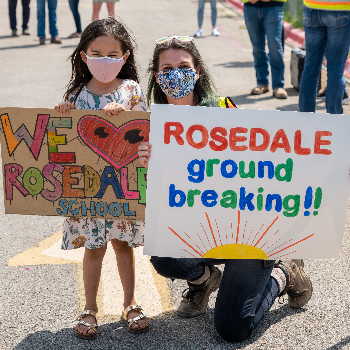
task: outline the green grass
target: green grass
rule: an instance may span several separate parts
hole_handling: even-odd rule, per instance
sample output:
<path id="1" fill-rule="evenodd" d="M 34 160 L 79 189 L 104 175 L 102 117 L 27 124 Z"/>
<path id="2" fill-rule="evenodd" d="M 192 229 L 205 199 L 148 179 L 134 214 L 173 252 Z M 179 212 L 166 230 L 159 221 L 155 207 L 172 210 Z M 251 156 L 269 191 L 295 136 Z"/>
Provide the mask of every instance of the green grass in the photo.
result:
<path id="1" fill-rule="evenodd" d="M 288 1 L 284 3 L 284 20 L 290 23 L 293 27 L 303 29 L 303 0 L 288 0 Z"/>
<path id="2" fill-rule="evenodd" d="M 288 13 L 284 13 L 284 20 L 290 23 L 293 27 L 297 28 L 304 29 L 303 24 L 303 16 L 292 19 L 290 14 L 287 12 Z"/>

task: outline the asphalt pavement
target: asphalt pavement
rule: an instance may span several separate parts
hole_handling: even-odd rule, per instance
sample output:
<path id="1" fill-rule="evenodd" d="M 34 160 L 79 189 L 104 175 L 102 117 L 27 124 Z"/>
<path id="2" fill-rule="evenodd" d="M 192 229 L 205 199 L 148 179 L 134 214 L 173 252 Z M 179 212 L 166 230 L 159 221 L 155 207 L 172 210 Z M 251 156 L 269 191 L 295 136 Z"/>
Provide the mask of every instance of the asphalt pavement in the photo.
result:
<path id="1" fill-rule="evenodd" d="M 211 296 L 208 314 L 194 319 L 181 319 L 173 313 L 181 299 L 181 292 L 187 286 L 181 281 L 170 282 L 156 274 L 141 248 L 136 249 L 137 277 L 137 298 L 151 316 L 151 330 L 141 335 L 130 334 L 120 317 L 122 307 L 120 283 L 112 251 L 108 251 L 103 265 L 99 296 L 99 335 L 96 340 L 88 341 L 75 338 L 72 321 L 83 309 L 82 263 L 83 251 L 62 252 L 59 247 L 62 219 L 53 217 L 5 215 L 3 201 L 0 201 L 0 264 L 1 268 L 0 329 L 0 350 L 79 349 L 292 349 L 350 349 L 349 274 L 349 220 L 346 225 L 342 249 L 338 259 L 324 260 L 305 260 L 305 269 L 313 281 L 314 294 L 307 306 L 299 310 L 290 309 L 285 301 L 282 305 L 276 301 L 266 318 L 252 336 L 242 343 L 228 343 L 220 338 L 212 326 L 216 293 Z M 59 34 L 63 41 L 61 45 L 51 44 L 47 28 L 47 44 L 40 46 L 36 33 L 36 1 L 31 1 L 30 36 L 10 37 L 7 1 L 1 0 L 0 8 L 0 107 L 34 107 L 51 108 L 61 100 L 71 73 L 68 58 L 79 40 L 66 38 L 76 30 L 67 0 L 58 0 L 57 10 Z M 206 6 L 202 38 L 196 39 L 197 45 L 212 73 L 220 95 L 230 96 L 239 108 L 298 111 L 298 93 L 290 84 L 290 46 L 285 49 L 285 86 L 290 98 L 279 101 L 272 96 L 272 91 L 261 96 L 250 96 L 250 90 L 256 85 L 251 46 L 243 18 L 224 2 L 219 2 L 218 27 L 221 37 L 211 37 L 210 6 Z M 147 80 L 146 70 L 157 38 L 169 35 L 192 35 L 196 29 L 196 0 L 119 0 L 115 9 L 135 35 L 138 46 L 137 59 L 140 68 L 141 86 L 146 92 Z M 91 21 L 92 0 L 80 0 L 79 8 L 84 27 Z M 317 112 L 325 112 L 325 102 L 317 101 Z M 350 114 L 350 105 L 345 105 L 343 114 Z M 107 15 L 105 4 L 101 12 L 102 17 Z M 18 4 L 18 20 L 21 16 L 21 8 Z"/>

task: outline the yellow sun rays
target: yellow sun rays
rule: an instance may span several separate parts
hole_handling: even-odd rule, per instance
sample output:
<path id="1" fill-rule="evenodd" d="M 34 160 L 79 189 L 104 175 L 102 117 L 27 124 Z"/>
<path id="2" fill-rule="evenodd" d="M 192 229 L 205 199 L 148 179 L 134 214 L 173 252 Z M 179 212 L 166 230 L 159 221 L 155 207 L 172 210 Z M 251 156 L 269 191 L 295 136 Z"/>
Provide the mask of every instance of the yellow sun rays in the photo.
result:
<path id="1" fill-rule="evenodd" d="M 232 221 L 230 218 L 232 237 L 228 237 L 226 230 L 226 244 L 222 242 L 221 236 L 218 224 L 216 219 L 214 219 L 217 233 L 214 233 L 212 222 L 209 217 L 208 213 L 205 213 L 210 232 L 209 234 L 202 223 L 199 223 L 205 235 L 197 233 L 200 244 L 195 242 L 185 231 L 184 233 L 188 239 L 182 238 L 173 228 L 169 228 L 181 241 L 189 247 L 191 251 L 181 249 L 189 255 L 185 257 L 205 258 L 232 259 L 255 259 L 274 260 L 294 253 L 297 251 L 291 251 L 281 255 L 280 253 L 284 252 L 290 248 L 314 236 L 314 233 L 292 244 L 293 238 L 279 245 L 281 238 L 269 245 L 263 250 L 262 248 L 270 242 L 280 231 L 278 229 L 263 245 L 262 242 L 270 230 L 277 221 L 278 215 L 263 231 L 264 223 L 256 233 L 252 229 L 247 240 L 245 240 L 246 234 L 247 220 L 245 223 L 241 242 L 239 242 L 240 238 L 240 234 L 241 218 L 240 211 L 238 211 L 237 226 L 237 230 L 233 229 Z M 211 246 L 213 241 L 214 247 Z M 202 244 L 202 248 L 198 247 Z M 210 239 L 211 236 L 212 243 Z M 251 237 L 252 241 L 250 242 Z"/>

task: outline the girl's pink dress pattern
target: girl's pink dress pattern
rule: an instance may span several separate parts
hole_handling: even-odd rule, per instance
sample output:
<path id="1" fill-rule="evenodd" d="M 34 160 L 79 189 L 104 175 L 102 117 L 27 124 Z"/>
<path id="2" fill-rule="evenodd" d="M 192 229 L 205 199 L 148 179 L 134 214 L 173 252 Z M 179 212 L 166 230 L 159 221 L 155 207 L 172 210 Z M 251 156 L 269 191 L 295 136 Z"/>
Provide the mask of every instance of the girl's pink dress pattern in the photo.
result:
<path id="1" fill-rule="evenodd" d="M 67 217 L 64 222 L 63 229 L 63 238 L 61 248 L 65 250 L 76 249 L 80 247 L 85 247 L 90 249 L 94 249 L 106 246 L 106 243 L 112 239 L 116 239 L 128 242 L 129 246 L 135 247 L 143 245 L 144 239 L 144 221 L 120 220 L 109 220 L 93 218 Z M 94 110 L 101 109 L 111 102 L 115 102 L 124 106 L 127 110 L 140 111 L 146 111 L 145 99 L 139 85 L 134 81 L 125 79 L 117 90 L 109 94 L 99 95 L 93 93 L 84 86 L 75 103 L 75 107 L 78 109 Z M 69 99 L 72 101 L 73 96 Z"/>

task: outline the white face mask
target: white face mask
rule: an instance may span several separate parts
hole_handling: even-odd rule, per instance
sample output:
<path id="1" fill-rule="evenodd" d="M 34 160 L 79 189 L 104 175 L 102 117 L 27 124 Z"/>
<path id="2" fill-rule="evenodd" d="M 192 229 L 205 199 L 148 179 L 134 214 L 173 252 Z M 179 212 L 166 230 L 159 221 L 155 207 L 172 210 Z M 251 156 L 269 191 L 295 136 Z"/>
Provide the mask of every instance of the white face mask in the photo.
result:
<path id="1" fill-rule="evenodd" d="M 124 57 L 130 52 L 128 51 L 120 58 L 112 58 L 107 56 L 101 57 L 92 57 L 88 56 L 84 51 L 84 53 L 87 59 L 86 63 L 92 75 L 99 81 L 104 83 L 108 83 L 114 80 L 117 76 L 122 68 L 124 64 Z"/>

